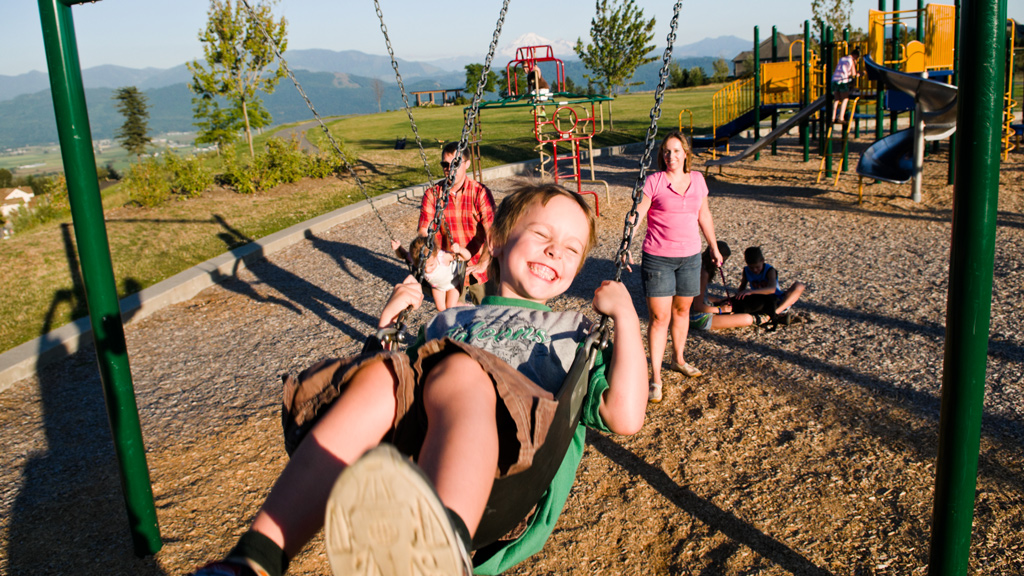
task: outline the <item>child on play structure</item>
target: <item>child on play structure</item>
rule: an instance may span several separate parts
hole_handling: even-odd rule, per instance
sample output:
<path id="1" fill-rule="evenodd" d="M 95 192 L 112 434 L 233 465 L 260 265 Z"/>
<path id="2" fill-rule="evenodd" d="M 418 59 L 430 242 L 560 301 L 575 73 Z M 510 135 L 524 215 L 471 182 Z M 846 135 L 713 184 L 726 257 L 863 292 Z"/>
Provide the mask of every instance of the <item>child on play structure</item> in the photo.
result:
<path id="1" fill-rule="evenodd" d="M 832 121 L 836 123 L 846 123 L 846 107 L 854 85 L 854 79 L 859 76 L 856 66 L 860 56 L 859 48 L 854 48 L 852 52 L 846 56 L 840 58 L 831 78 L 831 87 L 833 94 Z"/>
<path id="2" fill-rule="evenodd" d="M 431 294 L 439 313 L 458 304 L 460 295 L 460 287 L 452 283 L 456 280 L 457 269 L 460 262 L 468 262 L 471 257 L 470 252 L 457 244 L 453 244 L 451 252 L 442 250 L 435 244 L 433 251 L 427 258 L 424 268 L 424 279 L 431 288 Z M 419 266 L 420 256 L 426 244 L 426 237 L 418 236 L 412 240 L 408 250 L 404 249 L 398 241 L 392 241 L 392 247 L 398 256 L 403 259 L 415 269 Z"/>
<path id="3" fill-rule="evenodd" d="M 551 422 L 554 395 L 592 325 L 579 311 L 552 312 L 545 302 L 567 291 L 596 240 L 594 216 L 585 201 L 557 185 L 523 186 L 502 201 L 488 239 L 499 295 L 487 297 L 479 307 L 456 307 L 434 317 L 407 353 L 383 352 L 320 362 L 285 384 L 285 439 L 292 457 L 247 532 L 224 561 L 211 563 L 196 574 L 278 575 L 327 520 L 326 548 L 334 573 L 423 574 L 500 573 L 542 549 L 565 503 L 583 453 L 586 426 L 608 432 L 631 435 L 642 427 L 647 401 L 646 363 L 639 321 L 630 295 L 622 283 L 606 280 L 594 293 L 593 308 L 615 321 L 615 344 L 597 355 L 582 403 L 582 417 L 556 475 L 516 539 L 480 550 L 469 565 L 470 540 L 479 527 L 494 480 L 529 468 Z M 420 284 L 411 277 L 395 288 L 380 317 L 380 327 L 391 326 L 399 312 L 422 302 Z"/>
<path id="4" fill-rule="evenodd" d="M 789 308 L 796 302 L 805 290 L 805 285 L 801 282 L 794 282 L 786 291 L 782 291 L 779 286 L 778 274 L 775 268 L 765 262 L 764 256 L 760 247 L 749 247 L 743 252 L 746 265 L 743 269 L 743 276 L 736 297 L 735 309 L 751 311 L 756 309 L 764 311 L 775 319 L 788 312 Z M 791 313 L 781 319 L 781 323 L 788 324 L 797 319 L 796 315 Z M 768 306 L 759 306 L 752 302 L 767 297 Z"/>

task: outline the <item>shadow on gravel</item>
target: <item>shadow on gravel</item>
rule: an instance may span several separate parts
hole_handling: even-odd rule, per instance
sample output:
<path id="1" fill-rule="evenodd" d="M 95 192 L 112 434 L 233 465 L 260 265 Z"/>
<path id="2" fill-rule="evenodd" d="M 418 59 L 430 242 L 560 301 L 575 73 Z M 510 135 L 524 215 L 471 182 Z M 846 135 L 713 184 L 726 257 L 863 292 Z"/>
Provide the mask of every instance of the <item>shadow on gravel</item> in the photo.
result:
<path id="1" fill-rule="evenodd" d="M 940 398 L 925 392 L 903 388 L 890 381 L 865 374 L 851 368 L 833 363 L 807 354 L 778 349 L 770 343 L 742 342 L 743 349 L 748 352 L 830 376 L 844 383 L 867 390 L 882 407 L 868 411 L 860 402 L 843 396 L 830 389 L 824 389 L 786 380 L 791 389 L 782 390 L 786 395 L 818 414 L 825 404 L 833 408 L 832 413 L 844 415 L 840 424 L 850 429 L 860 429 L 878 438 L 887 439 L 917 454 L 920 461 L 932 461 L 936 458 L 940 407 Z M 1024 437 L 1024 424 L 1004 416 L 987 413 L 983 415 L 982 433 L 999 448 L 981 452 L 979 462 L 979 474 L 987 476 L 999 483 L 1012 485 L 1018 490 L 1024 489 L 1024 481 L 1015 470 L 1007 467 L 996 459 L 1000 455 L 1010 458 L 1011 454 L 1020 454 L 1020 439 Z M 724 346 L 736 345 L 729 335 L 707 332 L 701 335 Z M 907 418 L 896 418 L 899 413 L 912 415 L 912 424 L 908 425 Z M 767 383 L 772 379 L 761 378 Z"/>
<path id="2" fill-rule="evenodd" d="M 676 483 L 663 470 L 651 464 L 607 437 L 595 432 L 587 430 L 587 443 L 629 473 L 640 477 L 665 498 L 685 512 L 706 525 L 713 531 L 720 532 L 737 544 L 744 546 L 788 573 L 811 576 L 831 576 L 831 572 L 818 566 L 783 543 L 769 536 L 757 528 Z M 712 565 L 706 573 L 715 575 L 714 566 L 721 566 L 724 559 L 712 557 Z M 717 549 L 714 554 L 720 556 L 721 549 Z M 732 552 L 740 550 L 738 545 Z"/>
<path id="3" fill-rule="evenodd" d="M 364 330 L 377 326 L 377 318 L 358 309 L 338 295 L 333 294 L 297 275 L 273 264 L 267 260 L 261 260 L 248 269 L 261 282 L 281 293 L 286 299 L 263 296 L 247 283 L 235 279 L 221 284 L 224 289 L 256 300 L 278 304 L 298 314 L 305 308 L 321 319 L 355 340 L 362 341 L 365 337 Z M 359 278 L 341 259 L 347 258 L 369 269 L 377 270 L 382 269 L 386 270 L 381 277 L 387 280 L 397 277 L 396 284 L 404 277 L 400 275 L 401 267 L 361 247 L 321 240 L 307 230 L 306 236 L 316 248 L 333 256 L 339 261 L 339 266 L 353 277 Z M 221 235 L 222 240 L 230 247 L 253 241 L 219 217 L 218 221 L 225 230 Z M 348 315 L 365 326 L 350 325 L 337 317 L 339 312 Z M 383 263 L 389 265 L 393 270 L 385 268 Z"/>
<path id="4" fill-rule="evenodd" d="M 92 573 L 87 567 L 96 566 L 96 573 L 131 573 L 149 575 L 164 574 L 152 557 L 135 558 L 120 480 L 94 349 L 91 343 L 65 361 L 45 366 L 41 361 L 37 366 L 46 448 L 29 456 L 23 472 L 21 488 L 15 499 L 8 523 L 7 574 L 35 574 Z M 76 253 L 69 227 L 63 227 L 65 249 L 74 288 L 55 293 L 43 325 L 40 358 L 48 345 L 47 338 L 58 309 L 69 305 L 76 311 L 87 312 Z M 62 529 L 66 525 L 91 527 L 88 534 Z M 66 347 L 58 346 L 54 351 L 67 355 Z"/>

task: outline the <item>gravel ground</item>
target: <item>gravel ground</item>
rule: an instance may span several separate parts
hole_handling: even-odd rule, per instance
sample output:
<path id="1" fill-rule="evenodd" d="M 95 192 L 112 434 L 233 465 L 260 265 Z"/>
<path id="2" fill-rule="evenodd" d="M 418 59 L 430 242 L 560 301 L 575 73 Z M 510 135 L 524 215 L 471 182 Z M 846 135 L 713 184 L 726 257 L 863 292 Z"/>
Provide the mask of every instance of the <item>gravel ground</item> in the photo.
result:
<path id="1" fill-rule="evenodd" d="M 928 157 L 924 202 L 909 201 L 909 186 L 866 185 L 864 204 L 857 206 L 857 178 L 846 174 L 837 188 L 814 184 L 818 162 L 803 163 L 791 141 L 777 156 L 740 164 L 708 177 L 717 232 L 735 251 L 725 270 L 735 288 L 745 246 L 761 245 L 785 284 L 801 279 L 809 288 L 796 308 L 813 320 L 770 333 L 750 328 L 691 336 L 686 357 L 706 375 L 689 381 L 667 372 L 664 403 L 649 407 L 646 428 L 631 438 L 592 434 L 566 511 L 545 551 L 515 569 L 514 574 L 924 574 L 927 566 L 938 427 L 952 206 L 943 154 Z M 8 456 L 0 467 L 0 573 L 13 574 L 181 574 L 225 553 L 245 527 L 287 460 L 280 439 L 280 374 L 301 370 L 321 357 L 348 354 L 359 349 L 392 285 L 404 278 L 403 266 L 392 258 L 378 220 L 347 223 L 276 254 L 232 280 L 127 327 L 127 338 L 164 546 L 154 558 L 134 558 L 93 352 L 91 347 L 0 394 L 0 445 Z M 1016 154 L 1003 164 L 986 392 L 970 572 L 978 574 L 1024 574 L 1024 311 L 1020 305 L 1024 273 L 1024 156 Z M 599 176 L 612 183 L 613 204 L 602 203 L 601 242 L 570 292 L 553 303 L 556 308 L 587 308 L 594 286 L 613 275 L 612 263 L 638 158 L 600 157 Z M 322 541 L 318 539 L 293 561 L 292 574 L 328 574 Z M 417 205 L 386 208 L 384 216 L 398 237 L 413 236 Z M 623 277 L 645 319 L 638 272 Z M 500 197 L 511 181 L 488 182 Z M 416 321 L 433 312 L 426 304 Z"/>

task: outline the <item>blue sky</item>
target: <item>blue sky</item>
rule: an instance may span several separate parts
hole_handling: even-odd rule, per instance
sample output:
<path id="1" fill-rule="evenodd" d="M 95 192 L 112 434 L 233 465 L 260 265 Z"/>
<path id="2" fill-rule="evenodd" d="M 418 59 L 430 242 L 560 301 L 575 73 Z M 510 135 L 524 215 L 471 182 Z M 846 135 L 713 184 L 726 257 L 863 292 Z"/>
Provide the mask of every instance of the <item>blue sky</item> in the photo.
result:
<path id="1" fill-rule="evenodd" d="M 72 8 L 82 68 L 108 64 L 137 68 L 168 68 L 202 56 L 197 34 L 205 22 L 209 0 L 105 0 Z M 484 54 L 489 43 L 501 4 L 498 0 L 447 2 L 414 0 L 380 0 L 396 56 L 408 60 L 429 60 L 455 56 Z M 274 10 L 289 21 L 289 49 L 357 50 L 372 54 L 386 54 L 372 0 L 281 0 Z M 752 40 L 754 25 L 760 26 L 764 38 L 774 24 L 783 33 L 797 33 L 810 14 L 810 0 L 685 0 L 676 45 L 685 45 L 705 38 L 730 35 Z M 512 0 L 498 47 L 530 31 L 552 40 L 588 38 L 593 5 L 589 0 Z M 46 68 L 37 3 L 30 0 L 6 0 L 3 11 L 4 49 L 0 51 L 0 75 L 15 75 Z M 636 0 L 647 17 L 657 17 L 656 42 L 663 47 L 674 3 L 670 0 Z M 854 0 L 853 26 L 866 28 L 868 9 L 878 7 L 878 0 Z M 1010 0 L 1010 16 L 1024 17 L 1024 0 Z M 916 7 L 915 0 L 902 0 L 901 9 Z M 461 6 L 458 10 L 446 9 L 454 4 Z"/>

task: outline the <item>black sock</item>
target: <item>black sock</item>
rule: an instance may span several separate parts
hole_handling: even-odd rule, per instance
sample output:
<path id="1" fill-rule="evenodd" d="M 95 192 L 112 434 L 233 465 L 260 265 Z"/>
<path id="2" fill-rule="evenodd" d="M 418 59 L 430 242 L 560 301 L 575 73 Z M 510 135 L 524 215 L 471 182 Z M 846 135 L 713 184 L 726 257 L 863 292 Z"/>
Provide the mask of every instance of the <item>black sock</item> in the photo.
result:
<path id="1" fill-rule="evenodd" d="M 282 549 L 268 537 L 258 532 L 251 530 L 243 534 L 227 557 L 243 557 L 251 560 L 260 565 L 271 576 L 282 576 L 287 568 L 289 561 Z"/>

